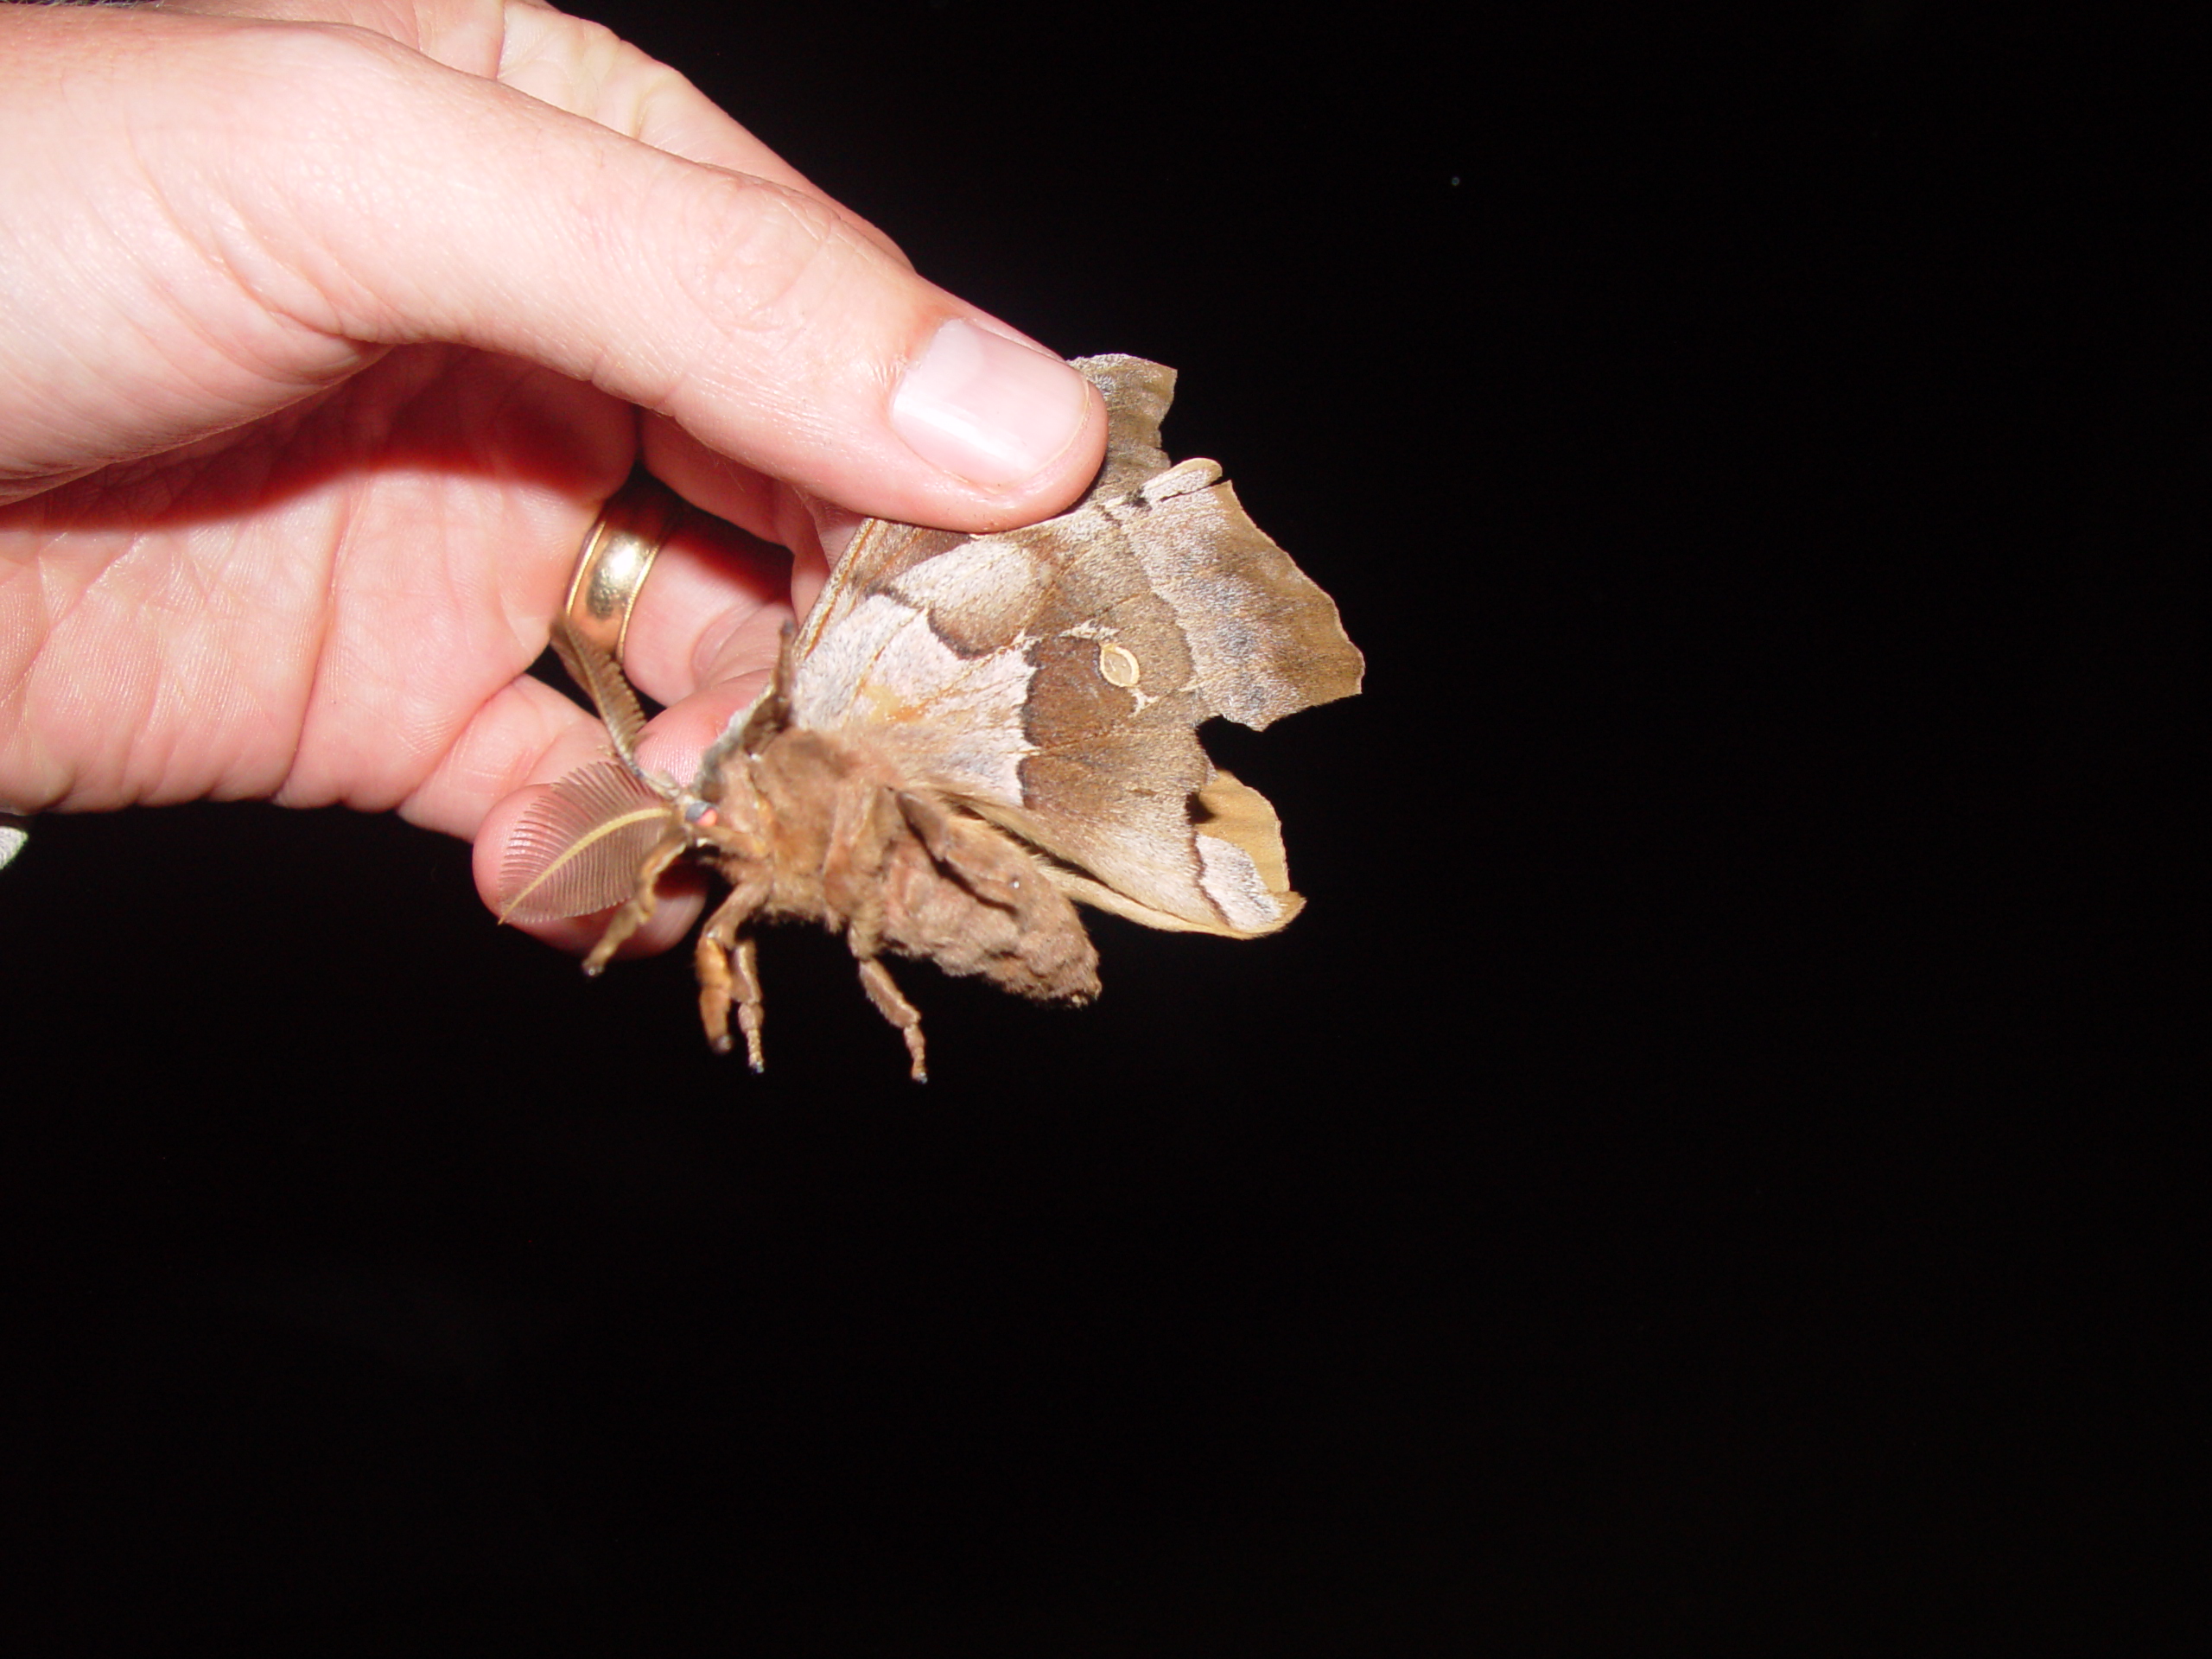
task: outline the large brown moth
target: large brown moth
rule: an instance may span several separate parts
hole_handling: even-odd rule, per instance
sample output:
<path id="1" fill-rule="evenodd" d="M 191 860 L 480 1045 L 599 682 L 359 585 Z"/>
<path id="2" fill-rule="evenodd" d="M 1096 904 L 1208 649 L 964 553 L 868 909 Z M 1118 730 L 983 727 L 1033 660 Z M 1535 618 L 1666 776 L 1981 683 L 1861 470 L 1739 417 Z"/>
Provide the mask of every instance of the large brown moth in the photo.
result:
<path id="1" fill-rule="evenodd" d="M 815 921 L 845 937 L 874 1006 L 903 1033 L 916 1080 L 926 1075 L 920 1020 L 881 962 L 885 953 L 925 959 L 1036 1000 L 1081 1003 L 1097 995 L 1096 955 L 1071 900 L 1160 927 L 1247 938 L 1280 929 L 1303 904 L 1289 888 L 1278 819 L 1266 798 L 1209 764 L 1195 728 L 1215 715 L 1260 729 L 1284 714 L 1357 692 L 1363 667 L 1330 601 L 1245 514 L 1212 461 L 1170 465 L 1157 440 L 1174 372 L 1135 358 L 1107 355 L 1074 363 L 1103 393 L 1110 416 L 1107 460 L 1084 499 L 1067 513 L 1022 530 L 976 537 L 872 519 L 862 525 L 802 626 L 786 634 L 772 684 L 707 750 L 689 785 L 639 767 L 640 703 L 611 658 L 563 631 L 554 643 L 606 722 L 615 755 L 562 779 L 525 815 L 502 866 L 503 919 L 547 920 L 620 906 L 584 966 L 595 974 L 654 909 L 656 880 L 679 857 L 701 859 L 729 885 L 696 942 L 702 1014 L 710 1043 L 727 1052 L 733 1007 L 754 1071 L 763 1065 L 754 927 L 764 921 Z"/>

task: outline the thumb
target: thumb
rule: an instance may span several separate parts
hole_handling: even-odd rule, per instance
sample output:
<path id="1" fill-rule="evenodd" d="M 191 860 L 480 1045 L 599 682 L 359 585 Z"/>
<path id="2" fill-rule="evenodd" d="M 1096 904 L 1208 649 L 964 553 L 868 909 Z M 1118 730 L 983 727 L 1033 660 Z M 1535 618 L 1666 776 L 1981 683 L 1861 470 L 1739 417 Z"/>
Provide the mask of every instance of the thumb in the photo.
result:
<path id="1" fill-rule="evenodd" d="M 294 353 L 299 385 L 340 369 L 331 347 L 451 342 L 525 358 L 672 419 L 710 448 L 858 512 L 962 529 L 1028 522 L 1071 501 L 1092 476 L 1103 448 L 1104 414 L 1095 391 L 1054 355 L 918 277 L 824 199 L 785 182 L 683 159 L 364 30 L 170 17 L 154 70 L 162 141 L 135 147 L 174 226 L 267 325 L 235 349 Z"/>
<path id="2" fill-rule="evenodd" d="M 377 46 L 378 56 L 401 55 L 404 74 L 370 73 L 386 105 L 371 114 L 354 105 L 316 135 L 333 157 L 375 134 L 377 167 L 356 178 L 336 213 L 321 167 L 289 165 L 273 224 L 314 236 L 343 283 L 346 332 L 383 341 L 454 340 L 531 359 L 674 420 L 709 447 L 848 507 L 894 518 L 963 527 L 1027 521 L 1064 504 L 1088 483 L 1103 452 L 1103 410 L 1095 392 L 1058 358 L 920 278 L 822 198 L 785 183 L 685 161 L 483 79 Z"/>

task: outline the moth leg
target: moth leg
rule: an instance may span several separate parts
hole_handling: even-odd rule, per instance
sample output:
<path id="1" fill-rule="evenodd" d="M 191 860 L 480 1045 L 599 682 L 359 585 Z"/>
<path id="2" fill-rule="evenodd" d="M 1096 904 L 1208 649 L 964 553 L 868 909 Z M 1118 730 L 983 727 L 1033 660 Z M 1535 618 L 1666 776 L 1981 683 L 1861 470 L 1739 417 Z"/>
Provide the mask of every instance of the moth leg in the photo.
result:
<path id="1" fill-rule="evenodd" d="M 880 877 L 889 847 L 903 829 L 899 815 L 888 791 L 873 790 L 861 797 L 857 818 L 854 817 L 847 798 L 841 798 L 830 836 L 831 853 L 823 871 L 823 890 L 836 922 L 841 924 L 854 955 L 863 961 L 874 957 L 883 939 L 885 893 Z"/>
<path id="2" fill-rule="evenodd" d="M 583 972 L 594 976 L 601 973 L 622 944 L 652 917 L 658 906 L 657 880 L 687 849 L 689 837 L 678 830 L 666 836 L 641 861 L 633 896 L 614 913 L 601 938 L 584 959 Z"/>
<path id="3" fill-rule="evenodd" d="M 765 1069 L 761 1041 L 762 1000 L 758 978 L 755 940 L 741 931 L 760 906 L 764 883 L 750 882 L 732 891 L 703 926 L 695 949 L 695 964 L 700 988 L 701 1015 L 711 1047 L 719 1053 L 731 1049 L 728 1015 L 733 1004 L 737 1007 L 739 1027 L 745 1038 L 749 1067 L 757 1073 Z"/>
<path id="4" fill-rule="evenodd" d="M 1021 887 L 1021 873 L 1027 861 L 1018 858 L 1009 866 L 1007 838 L 1001 833 L 974 820 L 959 817 L 939 803 L 915 791 L 899 791 L 895 804 L 934 862 L 984 901 L 1021 914 L 1030 907 Z"/>
<path id="5" fill-rule="evenodd" d="M 904 997 L 880 959 L 869 957 L 858 963 L 862 986 L 880 1013 L 901 1033 L 911 1057 L 911 1075 L 916 1082 L 926 1082 L 925 1045 L 918 1011 Z"/>
<path id="6" fill-rule="evenodd" d="M 740 1026 L 747 1047 L 748 1065 L 756 1074 L 765 1070 L 762 1051 L 763 1001 L 757 971 L 757 944 L 753 936 L 746 935 L 737 940 L 728 957 L 735 984 Z"/>

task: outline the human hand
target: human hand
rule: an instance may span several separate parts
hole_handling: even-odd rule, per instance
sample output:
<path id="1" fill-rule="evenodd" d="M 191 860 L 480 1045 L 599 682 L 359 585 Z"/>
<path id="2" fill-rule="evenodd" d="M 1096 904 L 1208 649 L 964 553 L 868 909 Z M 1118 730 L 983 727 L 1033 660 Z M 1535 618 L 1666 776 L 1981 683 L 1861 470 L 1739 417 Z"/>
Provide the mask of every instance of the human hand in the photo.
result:
<path id="1" fill-rule="evenodd" d="M 677 769 L 758 688 L 783 624 L 821 579 L 808 503 L 969 530 L 1032 521 L 1068 504 L 1090 479 L 1103 444 L 1103 410 L 1079 376 L 914 273 L 881 235 L 824 196 L 676 75 L 598 28 L 524 0 L 268 0 L 259 6 L 215 2 L 139 11 L 0 6 L 0 810 L 84 810 L 214 796 L 385 810 L 476 842 L 485 891 L 523 786 L 561 775 L 598 749 L 596 722 L 522 671 L 543 648 L 586 526 L 637 461 L 739 531 L 696 523 L 664 551 L 632 617 L 625 666 L 667 710 L 648 740 L 647 758 Z M 652 931 L 665 941 L 688 919 L 679 905 Z"/>

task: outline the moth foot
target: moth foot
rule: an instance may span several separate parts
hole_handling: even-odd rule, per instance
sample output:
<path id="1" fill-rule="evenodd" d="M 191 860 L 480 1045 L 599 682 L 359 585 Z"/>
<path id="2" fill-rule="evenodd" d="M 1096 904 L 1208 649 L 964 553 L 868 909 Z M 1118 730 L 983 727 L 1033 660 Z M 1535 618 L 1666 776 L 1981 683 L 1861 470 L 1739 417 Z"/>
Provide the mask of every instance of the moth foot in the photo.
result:
<path id="1" fill-rule="evenodd" d="M 734 1007 L 744 1037 L 750 1068 L 757 1073 L 764 1069 L 761 1044 L 762 1001 L 757 970 L 757 945 L 752 936 L 737 931 L 756 901 L 749 893 L 735 892 L 709 918 L 695 944 L 695 966 L 699 987 L 702 1020 L 711 1048 L 717 1053 L 729 1053 L 734 1047 L 728 1015 Z"/>
<path id="2" fill-rule="evenodd" d="M 739 1010 L 740 1023 L 745 1039 L 749 1069 L 756 1074 L 765 1071 L 761 1033 L 761 1017 L 760 1005 L 756 1002 L 741 1004 Z"/>
<path id="3" fill-rule="evenodd" d="M 601 938 L 584 959 L 583 969 L 587 976 L 596 976 L 613 957 L 620 947 L 654 915 L 658 906 L 657 881 L 689 845 L 682 833 L 671 833 L 664 836 L 641 861 L 632 898 L 615 911 Z"/>
<path id="4" fill-rule="evenodd" d="M 652 916 L 655 908 L 655 897 L 649 887 L 615 912 L 601 938 L 583 960 L 582 969 L 587 976 L 598 977 L 621 946 Z"/>
<path id="5" fill-rule="evenodd" d="M 702 938 L 696 953 L 696 965 L 700 983 L 699 1003 L 702 1025 L 710 1048 L 716 1053 L 728 1053 L 733 1046 L 727 1017 L 731 1005 L 730 976 L 725 955 Z"/>
<path id="6" fill-rule="evenodd" d="M 917 1083 L 926 1083 L 925 1047 L 918 1011 L 901 995 L 888 972 L 878 958 L 863 959 L 858 965 L 863 988 L 880 1014 L 901 1033 L 911 1058 L 911 1076 Z"/>

